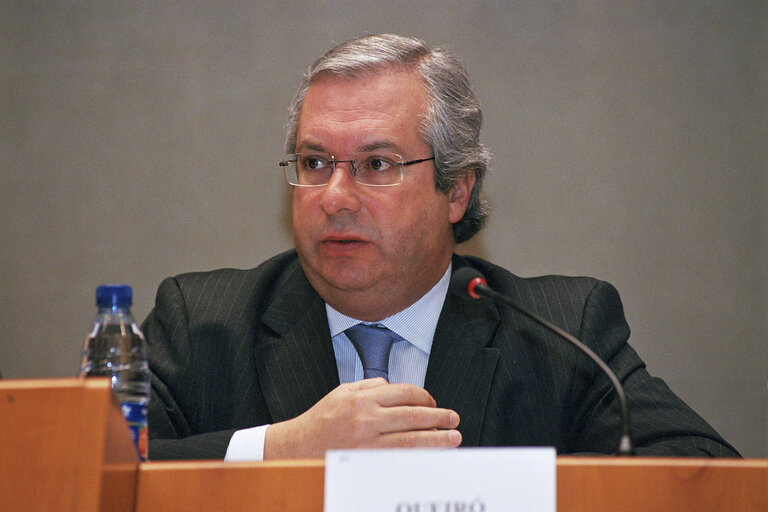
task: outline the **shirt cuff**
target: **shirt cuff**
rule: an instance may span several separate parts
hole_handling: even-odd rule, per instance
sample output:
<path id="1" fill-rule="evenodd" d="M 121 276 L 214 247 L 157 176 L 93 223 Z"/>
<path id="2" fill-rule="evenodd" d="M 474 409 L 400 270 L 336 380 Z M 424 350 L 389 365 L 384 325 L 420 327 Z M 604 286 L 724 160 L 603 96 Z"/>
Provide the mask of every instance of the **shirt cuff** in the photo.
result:
<path id="1" fill-rule="evenodd" d="M 224 460 L 228 462 L 259 462 L 263 460 L 266 431 L 269 425 L 260 426 L 236 431 L 231 438 L 225 455 Z"/>

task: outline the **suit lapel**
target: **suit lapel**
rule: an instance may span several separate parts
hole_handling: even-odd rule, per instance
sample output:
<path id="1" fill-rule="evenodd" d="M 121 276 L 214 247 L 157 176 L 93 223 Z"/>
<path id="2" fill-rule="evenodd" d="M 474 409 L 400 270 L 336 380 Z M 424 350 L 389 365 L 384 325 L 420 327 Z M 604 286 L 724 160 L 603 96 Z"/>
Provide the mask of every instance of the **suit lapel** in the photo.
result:
<path id="1" fill-rule="evenodd" d="M 451 408 L 459 414 L 461 419 L 459 427 L 463 437 L 463 445 L 468 446 L 478 445 L 492 380 L 499 356 L 499 350 L 489 347 L 499 323 L 499 316 L 494 306 L 484 301 L 458 297 L 449 291 L 439 319 L 431 351 L 425 382 L 425 387 L 435 399 L 439 407 Z M 461 264 L 459 259 L 454 258 L 454 270 Z"/>
<path id="2" fill-rule="evenodd" d="M 275 295 L 263 317 L 266 327 L 264 335 L 259 337 L 255 349 L 259 382 L 274 422 L 282 421 L 296 417 L 308 409 L 339 384 L 339 378 L 323 301 L 310 286 L 298 263 L 294 261 L 281 279 L 274 285 Z"/>

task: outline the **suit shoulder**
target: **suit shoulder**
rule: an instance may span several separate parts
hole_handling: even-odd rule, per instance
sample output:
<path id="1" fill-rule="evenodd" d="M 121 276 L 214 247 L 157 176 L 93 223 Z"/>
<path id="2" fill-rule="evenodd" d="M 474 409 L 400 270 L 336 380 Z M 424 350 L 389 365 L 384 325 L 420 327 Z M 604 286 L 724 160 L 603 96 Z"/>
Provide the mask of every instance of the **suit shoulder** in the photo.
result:
<path id="1" fill-rule="evenodd" d="M 208 286 L 224 280 L 273 280 L 278 278 L 283 271 L 297 261 L 295 249 L 278 254 L 251 269 L 223 268 L 212 270 L 187 272 L 168 278 L 177 282 L 183 288 L 193 289 L 197 287 Z"/>
<path id="2" fill-rule="evenodd" d="M 514 274 L 504 268 L 477 257 L 469 256 L 460 256 L 454 260 L 454 266 L 470 266 L 483 274 L 491 287 L 497 291 L 527 303 L 533 302 L 538 303 L 548 298 L 555 297 L 572 302 L 582 303 L 592 296 L 618 297 L 618 291 L 609 283 L 590 276 L 571 276 L 554 274 L 530 277 L 521 277 Z"/>
<path id="3" fill-rule="evenodd" d="M 161 283 L 157 296 L 157 304 L 163 302 L 163 298 L 171 296 L 180 296 L 189 309 L 209 309 L 218 305 L 239 305 L 249 308 L 258 308 L 259 304 L 264 302 L 283 277 L 299 265 L 295 251 L 287 251 L 273 257 L 252 269 L 223 268 L 209 271 L 190 272 L 167 278 Z"/>

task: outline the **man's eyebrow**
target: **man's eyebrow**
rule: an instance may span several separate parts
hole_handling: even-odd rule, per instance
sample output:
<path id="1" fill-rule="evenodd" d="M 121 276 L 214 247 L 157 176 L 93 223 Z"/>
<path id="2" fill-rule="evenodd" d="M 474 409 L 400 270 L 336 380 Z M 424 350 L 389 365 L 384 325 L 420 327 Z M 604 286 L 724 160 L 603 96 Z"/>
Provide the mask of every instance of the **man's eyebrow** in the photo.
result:
<path id="1" fill-rule="evenodd" d="M 309 150 L 309 151 L 324 152 L 328 151 L 319 143 L 307 142 L 303 142 L 297 146 L 297 152 L 300 153 Z"/>
<path id="2" fill-rule="evenodd" d="M 376 141 L 364 145 L 359 148 L 359 152 L 370 152 L 379 150 L 383 149 L 390 150 L 399 150 L 399 147 L 394 143 L 386 141 Z"/>
<path id="3" fill-rule="evenodd" d="M 398 145 L 392 142 L 383 140 L 381 141 L 375 141 L 367 143 L 357 148 L 356 152 L 361 153 L 373 152 L 380 150 L 386 150 L 398 152 L 400 149 Z M 333 153 L 319 142 L 308 141 L 304 141 L 297 145 L 297 152 L 316 151 L 314 152 Z"/>

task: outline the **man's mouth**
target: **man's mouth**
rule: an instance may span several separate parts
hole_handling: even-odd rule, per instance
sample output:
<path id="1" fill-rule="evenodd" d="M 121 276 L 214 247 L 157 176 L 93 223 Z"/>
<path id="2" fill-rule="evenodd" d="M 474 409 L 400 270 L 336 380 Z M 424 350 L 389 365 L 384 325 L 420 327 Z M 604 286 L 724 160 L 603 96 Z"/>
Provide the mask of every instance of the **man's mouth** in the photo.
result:
<path id="1" fill-rule="evenodd" d="M 323 241 L 324 243 L 335 244 L 349 245 L 352 244 L 359 244 L 366 243 L 365 241 L 358 239 L 329 239 Z"/>
<path id="2" fill-rule="evenodd" d="M 337 243 L 344 243 L 365 242 L 365 240 L 356 236 L 352 235 L 328 235 L 321 239 L 322 242 Z"/>
<path id="3" fill-rule="evenodd" d="M 321 246 L 332 253 L 338 251 L 340 255 L 346 255 L 350 254 L 349 251 L 355 251 L 362 248 L 368 244 L 366 240 L 354 237 L 330 236 L 321 240 Z"/>

